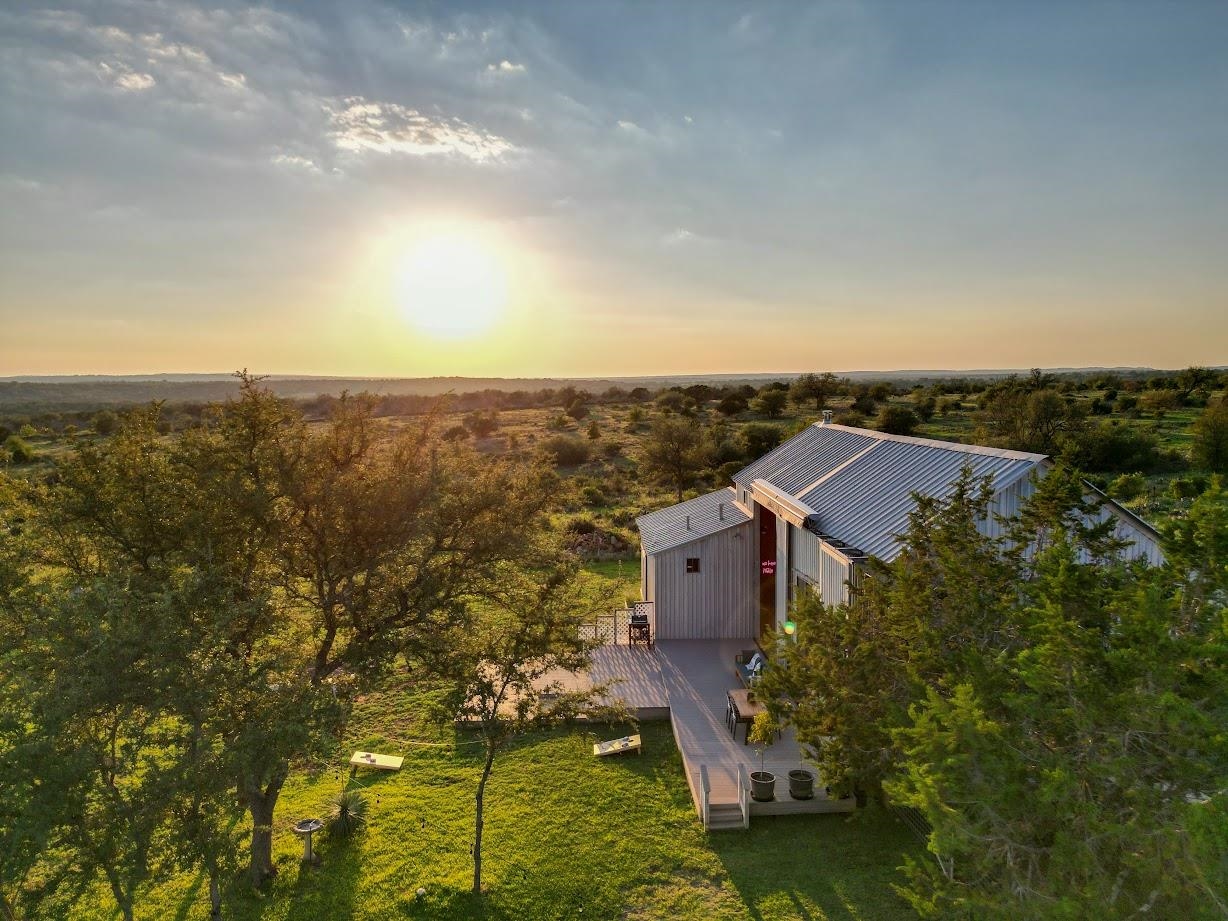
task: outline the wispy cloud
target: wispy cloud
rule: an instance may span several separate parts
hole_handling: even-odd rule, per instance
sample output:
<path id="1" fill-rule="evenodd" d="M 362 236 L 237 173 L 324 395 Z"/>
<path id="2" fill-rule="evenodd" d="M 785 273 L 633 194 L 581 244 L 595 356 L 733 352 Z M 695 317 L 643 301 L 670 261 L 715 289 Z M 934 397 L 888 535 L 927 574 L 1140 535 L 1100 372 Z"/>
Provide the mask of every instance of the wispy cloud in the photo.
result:
<path id="1" fill-rule="evenodd" d="M 489 64 L 487 68 L 487 72 L 502 74 L 506 75 L 521 74 L 526 71 L 526 65 L 519 63 L 513 63 L 506 58 L 497 64 Z"/>
<path id="2" fill-rule="evenodd" d="M 330 135 L 337 148 L 356 153 L 371 151 L 386 154 L 400 153 L 418 156 L 457 154 L 475 162 L 496 160 L 518 149 L 509 140 L 455 117 L 431 115 L 395 103 L 370 101 L 360 96 L 346 98 L 328 108 L 332 127 Z"/>

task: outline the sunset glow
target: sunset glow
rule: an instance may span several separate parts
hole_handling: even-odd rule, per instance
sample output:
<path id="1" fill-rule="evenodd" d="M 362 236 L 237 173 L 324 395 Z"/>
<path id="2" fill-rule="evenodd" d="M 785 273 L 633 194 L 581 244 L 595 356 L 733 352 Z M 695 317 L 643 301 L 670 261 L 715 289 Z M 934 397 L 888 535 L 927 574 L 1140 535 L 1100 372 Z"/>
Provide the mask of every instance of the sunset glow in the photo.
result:
<path id="1" fill-rule="evenodd" d="M 404 254 L 395 274 L 395 301 L 411 324 L 421 331 L 442 338 L 462 338 L 474 336 L 490 329 L 501 316 L 507 301 L 507 275 L 501 260 L 493 248 L 475 234 L 461 230 L 451 230 L 423 238 L 414 244 Z"/>

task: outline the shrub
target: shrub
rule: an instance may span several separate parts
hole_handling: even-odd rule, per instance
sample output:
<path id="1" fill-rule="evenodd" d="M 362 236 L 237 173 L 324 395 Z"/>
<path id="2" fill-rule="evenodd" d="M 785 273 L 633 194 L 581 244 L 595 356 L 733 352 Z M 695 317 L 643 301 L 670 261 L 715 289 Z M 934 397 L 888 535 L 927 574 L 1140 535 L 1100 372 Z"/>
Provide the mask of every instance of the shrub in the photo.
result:
<path id="1" fill-rule="evenodd" d="M 590 518 L 584 516 L 580 516 L 570 519 L 566 524 L 564 530 L 569 533 L 574 534 L 588 534 L 597 531 L 597 524 Z"/>
<path id="2" fill-rule="evenodd" d="M 1127 425 L 1107 421 L 1077 433 L 1067 442 L 1065 456 L 1076 467 L 1087 472 L 1149 472 L 1160 466 L 1163 461 L 1156 438 L 1149 433 Z"/>
<path id="3" fill-rule="evenodd" d="M 1146 489 L 1146 481 L 1142 473 L 1134 473 L 1120 475 L 1109 484 L 1108 492 L 1110 496 L 1121 501 L 1130 501 L 1143 495 Z"/>
<path id="4" fill-rule="evenodd" d="M 34 461 L 36 454 L 33 448 L 19 435 L 11 435 L 6 440 L 4 444 L 12 462 L 16 464 L 24 464 Z"/>
<path id="5" fill-rule="evenodd" d="M 858 411 L 850 409 L 835 417 L 834 422 L 841 425 L 856 428 L 865 427 L 866 419 L 865 415 Z"/>
<path id="6" fill-rule="evenodd" d="M 591 420 L 587 430 L 587 435 L 590 440 L 596 440 L 600 438 L 600 427 L 596 419 Z"/>
<path id="7" fill-rule="evenodd" d="M 100 435 L 108 436 L 114 433 L 119 427 L 119 418 L 113 411 L 107 410 L 103 410 L 94 415 L 92 422 L 92 426 L 95 432 Z"/>
<path id="8" fill-rule="evenodd" d="M 622 453 L 622 447 L 618 442 L 608 441 L 602 445 L 601 449 L 602 453 L 606 458 L 611 459 L 617 458 Z"/>
<path id="9" fill-rule="evenodd" d="M 443 433 L 441 437 L 446 441 L 460 441 L 468 438 L 470 434 L 469 430 L 463 425 L 453 425 Z"/>
<path id="10" fill-rule="evenodd" d="M 788 402 L 788 394 L 787 390 L 775 389 L 770 385 L 762 390 L 756 398 L 752 401 L 751 405 L 754 410 L 770 418 L 777 418 L 782 414 Z"/>
<path id="11" fill-rule="evenodd" d="M 899 435 L 911 435 L 914 431 L 918 421 L 916 415 L 909 409 L 903 407 L 887 405 L 883 408 L 877 420 L 877 428 L 882 432 Z"/>
<path id="12" fill-rule="evenodd" d="M 345 838 L 350 836 L 365 824 L 368 811 L 368 802 L 360 790 L 343 790 L 330 800 L 326 823 L 327 832 L 330 838 Z"/>
<path id="13" fill-rule="evenodd" d="M 747 400 L 741 395 L 737 393 L 732 393 L 722 398 L 718 404 L 717 408 L 720 413 L 726 416 L 733 416 L 743 412 L 748 408 Z"/>
<path id="14" fill-rule="evenodd" d="M 609 504 L 609 500 L 605 493 L 600 487 L 593 485 L 589 485 L 582 488 L 581 493 L 581 498 L 585 505 L 592 507 L 599 507 Z"/>
<path id="15" fill-rule="evenodd" d="M 557 466 L 577 466 L 588 461 L 591 453 L 590 445 L 586 442 L 572 436 L 556 435 L 541 441 L 541 448 L 544 453 L 551 457 Z"/>

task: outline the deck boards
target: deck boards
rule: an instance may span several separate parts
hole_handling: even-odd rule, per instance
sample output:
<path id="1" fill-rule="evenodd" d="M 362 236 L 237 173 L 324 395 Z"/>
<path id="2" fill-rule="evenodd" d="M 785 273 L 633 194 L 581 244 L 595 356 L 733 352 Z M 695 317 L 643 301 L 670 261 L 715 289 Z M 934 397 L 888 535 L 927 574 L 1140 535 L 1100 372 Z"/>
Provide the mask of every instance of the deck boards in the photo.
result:
<path id="1" fill-rule="evenodd" d="M 736 742 L 724 722 L 727 691 L 741 686 L 733 670 L 736 653 L 754 646 L 753 639 L 736 640 L 659 640 L 654 648 L 607 646 L 597 649 L 589 673 L 551 676 L 569 688 L 579 688 L 610 681 L 609 699 L 621 699 L 643 718 L 669 715 L 697 810 L 700 798 L 699 766 L 706 765 L 710 786 L 709 804 L 718 805 L 738 802 L 738 765 L 745 765 L 748 772 L 759 769 L 759 759 L 754 748 L 743 744 L 745 726 L 738 727 Z M 764 766 L 777 775 L 777 803 L 752 805 L 752 814 L 852 811 L 852 800 L 831 800 L 825 797 L 821 783 L 816 785 L 815 799 L 802 802 L 789 800 L 787 773 L 800 766 L 800 750 L 792 729 L 786 727 L 781 738 L 766 750 Z"/>

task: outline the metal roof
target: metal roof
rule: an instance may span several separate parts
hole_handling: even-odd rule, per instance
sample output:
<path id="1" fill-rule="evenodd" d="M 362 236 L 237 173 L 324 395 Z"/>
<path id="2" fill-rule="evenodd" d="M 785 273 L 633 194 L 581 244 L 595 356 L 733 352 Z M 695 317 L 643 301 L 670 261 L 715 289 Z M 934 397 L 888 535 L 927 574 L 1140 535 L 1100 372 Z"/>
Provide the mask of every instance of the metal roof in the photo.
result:
<path id="1" fill-rule="evenodd" d="M 750 516 L 734 501 L 735 491 L 731 486 L 648 514 L 636 519 L 644 552 L 655 553 L 670 549 L 750 521 Z"/>
<path id="2" fill-rule="evenodd" d="M 734 482 L 747 487 L 756 479 L 763 479 L 815 510 L 820 531 L 865 553 L 889 560 L 899 552 L 895 536 L 906 531 L 908 514 L 914 507 L 913 493 L 944 498 L 966 464 L 976 476 L 992 475 L 994 490 L 1001 489 L 1027 475 L 1045 459 L 1045 455 L 908 437 L 830 424 L 815 424 L 734 476 Z"/>

